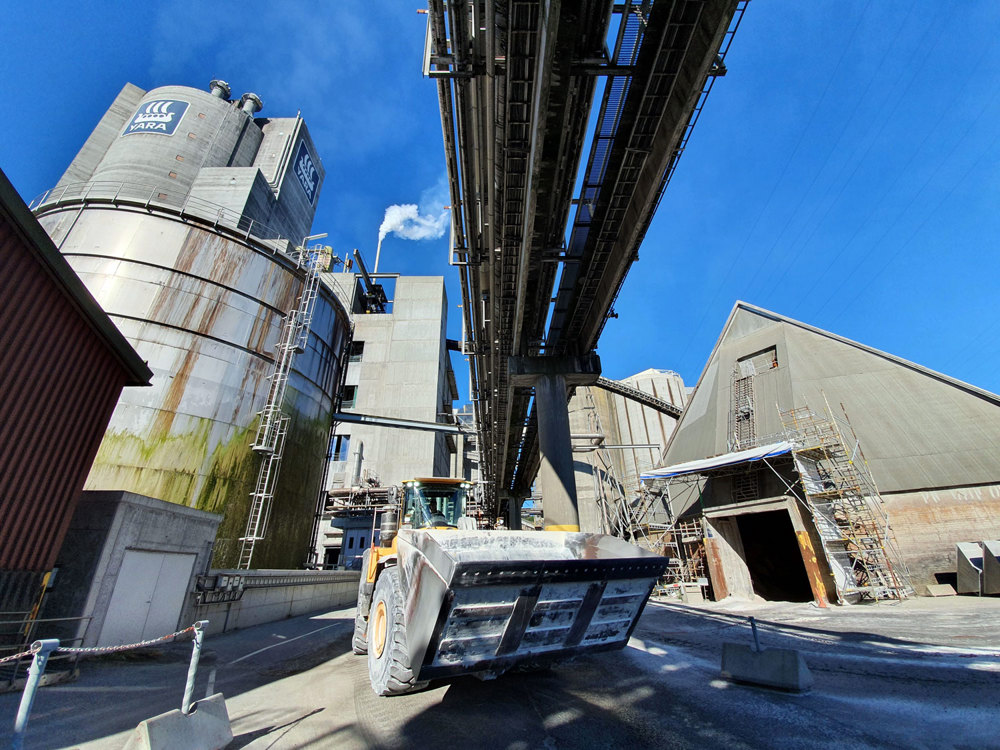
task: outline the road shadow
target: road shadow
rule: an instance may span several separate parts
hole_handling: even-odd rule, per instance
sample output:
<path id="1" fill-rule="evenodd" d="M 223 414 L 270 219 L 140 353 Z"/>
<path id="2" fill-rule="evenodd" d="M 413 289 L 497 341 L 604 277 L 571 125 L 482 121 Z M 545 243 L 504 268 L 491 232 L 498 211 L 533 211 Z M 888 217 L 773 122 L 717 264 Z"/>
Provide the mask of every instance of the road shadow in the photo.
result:
<path id="1" fill-rule="evenodd" d="M 180 707 L 191 651 L 191 642 L 185 641 L 165 645 L 141 654 L 141 658 L 82 660 L 80 678 L 71 684 L 41 688 L 37 693 L 29 724 L 26 745 L 36 750 L 55 750 L 105 738 L 134 729 L 141 721 Z M 315 667 L 350 652 L 353 618 L 323 619 L 321 612 L 207 637 L 193 692 L 196 698 L 211 692 L 222 692 L 227 700 Z M 0 694 L 0 717 L 12 717 L 0 725 L 0 748 L 9 745 L 13 720 L 20 698 L 19 694 Z M 234 664 L 233 660 L 266 644 L 269 648 L 257 656 Z M 311 633 L 320 622 L 333 626 L 306 638 Z M 281 632 L 289 633 L 274 642 L 273 635 Z"/>
<path id="2" fill-rule="evenodd" d="M 238 750 L 248 745 L 258 739 L 283 730 L 290 730 L 306 719 L 325 710 L 326 709 L 321 707 L 303 714 L 296 718 L 279 725 L 274 725 L 266 727 L 234 736 L 233 741 L 227 746 L 227 750 Z M 276 741 L 280 739 L 279 736 Z"/>

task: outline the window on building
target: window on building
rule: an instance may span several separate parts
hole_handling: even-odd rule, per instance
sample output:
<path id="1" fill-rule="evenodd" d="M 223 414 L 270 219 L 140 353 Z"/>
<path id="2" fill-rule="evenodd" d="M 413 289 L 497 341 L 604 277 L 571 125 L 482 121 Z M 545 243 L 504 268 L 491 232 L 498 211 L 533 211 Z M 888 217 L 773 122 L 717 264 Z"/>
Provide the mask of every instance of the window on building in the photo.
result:
<path id="1" fill-rule="evenodd" d="M 354 537 L 349 537 L 348 542 L 348 549 L 353 549 L 354 547 L 354 541 L 355 541 Z"/>
<path id="2" fill-rule="evenodd" d="M 776 349 L 774 346 L 768 348 L 743 357 L 738 360 L 738 365 L 742 375 L 747 376 L 764 373 L 772 369 L 776 369 L 779 365 Z"/>
<path id="3" fill-rule="evenodd" d="M 347 461 L 350 453 L 350 436 L 346 435 L 337 435 L 334 440 L 333 460 L 340 461 Z"/>
<path id="4" fill-rule="evenodd" d="M 360 362 L 362 359 L 364 348 L 364 341 L 352 341 L 350 346 L 349 355 L 349 362 Z"/>
<path id="5" fill-rule="evenodd" d="M 357 397 L 357 386 L 353 385 L 345 385 L 341 395 L 341 408 L 353 408 L 355 405 Z"/>

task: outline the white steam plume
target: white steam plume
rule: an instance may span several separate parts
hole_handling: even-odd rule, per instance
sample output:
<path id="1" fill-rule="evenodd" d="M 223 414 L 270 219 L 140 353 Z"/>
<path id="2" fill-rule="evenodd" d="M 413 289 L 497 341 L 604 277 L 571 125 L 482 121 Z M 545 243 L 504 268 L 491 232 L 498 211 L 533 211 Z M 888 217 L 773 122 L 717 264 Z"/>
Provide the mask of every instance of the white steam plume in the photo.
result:
<path id="1" fill-rule="evenodd" d="M 448 208 L 443 205 L 448 199 L 448 186 L 446 177 L 442 176 L 437 185 L 422 193 L 420 204 L 408 204 L 392 205 L 386 208 L 384 218 L 379 228 L 378 245 L 376 253 L 376 262 L 373 271 L 377 272 L 382 241 L 390 234 L 406 240 L 423 240 L 438 239 L 442 237 L 449 225 L 450 215 Z"/>
<path id="2" fill-rule="evenodd" d="M 421 214 L 418 205 L 414 204 L 391 205 L 386 209 L 384 219 L 379 229 L 379 242 L 391 233 L 403 239 L 412 240 L 438 239 L 443 236 L 449 220 L 449 211 L 442 209 L 438 215 L 428 214 Z"/>

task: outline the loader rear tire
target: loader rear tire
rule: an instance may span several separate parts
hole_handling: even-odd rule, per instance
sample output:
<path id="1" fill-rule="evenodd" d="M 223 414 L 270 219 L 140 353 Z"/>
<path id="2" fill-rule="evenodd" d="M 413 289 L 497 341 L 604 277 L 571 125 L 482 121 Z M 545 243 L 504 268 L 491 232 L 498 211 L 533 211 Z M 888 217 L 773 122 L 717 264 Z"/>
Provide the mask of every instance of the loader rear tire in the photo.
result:
<path id="1" fill-rule="evenodd" d="M 367 622 L 363 616 L 358 612 L 355 619 L 353 639 L 352 640 L 352 650 L 355 655 L 364 655 L 368 653 L 367 636 Z"/>
<path id="2" fill-rule="evenodd" d="M 382 572 L 376 584 L 368 621 L 368 662 L 370 682 L 376 695 L 387 696 L 410 692 L 423 686 L 415 680 L 410 666 L 406 642 L 405 620 L 403 608 L 404 599 L 398 569 L 393 565 Z"/>
<path id="3" fill-rule="evenodd" d="M 366 583 L 366 579 L 370 550 L 366 550 L 363 556 L 362 572 L 359 587 L 352 645 L 352 650 L 355 655 L 367 655 L 367 633 L 368 623 L 367 616 L 370 603 L 370 597 L 366 597 L 366 591 L 370 591 L 371 584 Z"/>

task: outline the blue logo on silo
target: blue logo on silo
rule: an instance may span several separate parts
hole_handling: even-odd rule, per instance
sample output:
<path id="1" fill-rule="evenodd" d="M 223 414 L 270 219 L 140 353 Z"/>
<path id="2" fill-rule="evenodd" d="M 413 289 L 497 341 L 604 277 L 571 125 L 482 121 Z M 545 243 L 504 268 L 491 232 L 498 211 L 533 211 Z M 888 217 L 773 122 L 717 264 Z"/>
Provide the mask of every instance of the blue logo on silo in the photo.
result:
<path id="1" fill-rule="evenodd" d="M 172 136 L 190 104 L 179 100 L 156 100 L 142 105 L 128 123 L 122 135 L 138 133 L 154 133 Z"/>
<path id="2" fill-rule="evenodd" d="M 294 171 L 309 201 L 310 205 L 314 202 L 315 196 L 319 181 L 319 175 L 314 165 L 304 141 L 301 141 L 294 161 Z"/>

